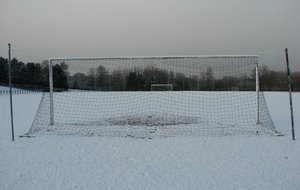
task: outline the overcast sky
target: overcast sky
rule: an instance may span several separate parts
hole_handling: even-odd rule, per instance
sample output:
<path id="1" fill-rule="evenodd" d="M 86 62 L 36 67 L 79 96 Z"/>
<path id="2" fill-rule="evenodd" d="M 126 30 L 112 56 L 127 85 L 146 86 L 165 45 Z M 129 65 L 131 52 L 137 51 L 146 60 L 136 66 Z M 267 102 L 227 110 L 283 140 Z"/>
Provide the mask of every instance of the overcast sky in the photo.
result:
<path id="1" fill-rule="evenodd" d="M 284 49 L 289 48 L 290 63 L 292 71 L 300 71 L 300 0 L 294 0 L 100 0 L 0 0 L 0 56 L 8 58 L 8 43 L 12 44 L 12 56 L 23 62 L 40 62 L 46 59 L 56 57 L 90 57 L 129 56 L 199 55 L 259 55 L 260 64 L 275 70 L 282 70 L 286 68 Z"/>

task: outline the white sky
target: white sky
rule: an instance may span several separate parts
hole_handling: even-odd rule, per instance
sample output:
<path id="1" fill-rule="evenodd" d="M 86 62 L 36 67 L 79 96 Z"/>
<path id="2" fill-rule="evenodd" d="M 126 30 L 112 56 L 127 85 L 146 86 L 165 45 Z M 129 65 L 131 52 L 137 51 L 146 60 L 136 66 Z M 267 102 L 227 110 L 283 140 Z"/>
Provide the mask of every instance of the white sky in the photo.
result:
<path id="1" fill-rule="evenodd" d="M 40 62 L 45 59 L 56 57 L 85 57 L 130 56 L 199 55 L 236 55 L 247 54 L 260 56 L 261 64 L 266 64 L 270 69 L 282 70 L 286 68 L 284 49 L 289 48 L 290 63 L 292 71 L 300 71 L 300 0 L 294 0 L 152 0 L 66 0 L 0 0 L 0 56 L 8 58 L 8 43 L 12 44 L 12 56 L 24 62 Z"/>

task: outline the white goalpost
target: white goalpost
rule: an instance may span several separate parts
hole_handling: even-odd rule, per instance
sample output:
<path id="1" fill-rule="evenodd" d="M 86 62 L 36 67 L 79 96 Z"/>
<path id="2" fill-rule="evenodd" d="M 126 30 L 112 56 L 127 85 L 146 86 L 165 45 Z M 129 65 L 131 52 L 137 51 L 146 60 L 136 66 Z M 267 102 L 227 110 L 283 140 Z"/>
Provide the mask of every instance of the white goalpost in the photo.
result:
<path id="1" fill-rule="evenodd" d="M 49 92 L 44 92 L 36 116 L 30 129 L 26 135 L 30 136 L 51 134 L 62 135 L 98 136 L 117 136 L 141 138 L 167 137 L 178 136 L 219 136 L 252 134 L 256 135 L 263 134 L 278 134 L 271 119 L 263 93 L 259 89 L 258 56 L 184 56 L 162 57 L 111 57 L 89 58 L 61 58 L 49 59 Z"/>

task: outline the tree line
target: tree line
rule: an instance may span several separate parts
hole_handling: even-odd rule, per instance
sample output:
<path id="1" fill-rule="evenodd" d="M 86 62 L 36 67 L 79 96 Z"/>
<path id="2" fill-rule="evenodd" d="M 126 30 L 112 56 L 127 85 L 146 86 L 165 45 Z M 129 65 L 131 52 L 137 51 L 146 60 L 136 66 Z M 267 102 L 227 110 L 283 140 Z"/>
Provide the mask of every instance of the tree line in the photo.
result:
<path id="1" fill-rule="evenodd" d="M 182 73 L 169 71 L 150 66 L 143 69 L 134 68 L 130 70 L 116 70 L 109 72 L 105 67 L 101 65 L 96 68 L 90 68 L 87 73 L 80 72 L 73 74 L 69 74 L 67 63 L 62 63 L 53 65 L 53 80 L 54 88 L 64 90 L 71 89 L 88 90 L 111 91 L 149 91 L 152 84 L 173 84 L 173 90 L 195 90 L 210 91 L 214 90 L 218 91 L 237 90 L 244 91 L 255 90 L 256 86 L 254 69 L 251 76 L 242 76 L 236 77 L 230 76 L 226 76 L 219 78 L 214 77 L 213 70 L 209 67 L 204 71 L 198 75 L 188 76 Z M 34 63 L 30 62 L 26 64 L 14 58 L 11 61 L 12 81 L 13 85 L 25 88 L 34 89 L 47 89 L 49 85 L 49 69 L 48 60 L 41 63 Z M 271 70 L 266 66 L 259 67 L 260 79 L 260 86 L 263 91 L 287 91 L 287 76 L 285 71 L 275 71 Z M 8 84 L 8 60 L 0 56 L 0 82 L 3 86 Z M 293 72 L 291 75 L 292 86 L 294 91 L 300 91 L 300 72 Z"/>
<path id="2" fill-rule="evenodd" d="M 49 68 L 48 61 L 44 61 L 41 63 L 34 63 L 30 62 L 26 64 L 20 61 L 15 58 L 11 59 L 11 77 L 12 85 L 14 86 L 32 90 L 47 90 L 49 87 Z M 53 66 L 53 77 L 54 87 L 58 89 L 68 89 L 66 65 L 62 64 L 58 64 Z M 3 85 L 8 85 L 9 81 L 9 69 L 8 60 L 0 56 L 0 83 Z"/>
<path id="3" fill-rule="evenodd" d="M 265 91 L 288 91 L 287 76 L 287 71 L 275 71 L 270 69 L 266 66 L 263 66 L 259 68 L 260 80 L 260 87 Z M 291 72 L 290 76 L 291 78 L 291 82 L 292 90 L 295 91 L 300 91 L 300 72 Z"/>
<path id="4" fill-rule="evenodd" d="M 255 90 L 255 77 L 250 78 L 245 76 L 239 77 L 232 77 L 226 76 L 220 79 L 216 79 L 211 68 L 209 67 L 197 76 L 196 75 L 188 76 L 182 73 L 178 72 L 169 71 L 152 66 L 150 66 L 143 68 L 133 68 L 125 70 L 117 70 L 110 72 L 102 64 L 96 68 L 90 68 L 88 74 L 81 73 L 77 73 L 69 77 L 69 88 L 76 89 L 110 91 L 149 91 L 152 84 L 172 84 L 173 90 L 177 91 L 182 90 L 200 90 L 204 91 L 221 90 Z"/>

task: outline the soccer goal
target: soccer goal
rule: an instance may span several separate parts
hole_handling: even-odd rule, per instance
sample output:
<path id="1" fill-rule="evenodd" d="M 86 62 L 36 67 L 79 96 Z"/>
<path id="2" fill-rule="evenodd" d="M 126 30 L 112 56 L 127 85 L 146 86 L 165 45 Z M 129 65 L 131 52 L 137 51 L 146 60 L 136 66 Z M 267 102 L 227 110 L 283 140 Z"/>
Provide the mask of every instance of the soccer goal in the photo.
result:
<path id="1" fill-rule="evenodd" d="M 273 134 L 277 133 L 270 116 L 263 92 L 259 91 L 258 56 L 186 56 L 164 57 L 113 57 L 91 58 L 58 58 L 49 60 L 49 92 L 44 93 L 30 131 L 26 135 L 31 136 L 48 134 L 67 135 L 100 136 L 117 136 L 143 138 L 182 136 L 218 136 L 256 134 Z"/>
<path id="2" fill-rule="evenodd" d="M 172 91 L 173 89 L 173 88 L 172 84 L 151 84 L 151 91 Z"/>

